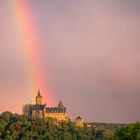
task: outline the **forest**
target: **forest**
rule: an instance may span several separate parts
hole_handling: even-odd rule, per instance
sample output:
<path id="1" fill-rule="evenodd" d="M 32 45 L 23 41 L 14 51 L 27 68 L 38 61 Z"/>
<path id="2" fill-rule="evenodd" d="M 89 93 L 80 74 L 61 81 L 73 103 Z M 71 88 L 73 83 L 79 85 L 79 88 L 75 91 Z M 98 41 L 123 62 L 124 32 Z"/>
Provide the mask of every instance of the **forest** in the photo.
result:
<path id="1" fill-rule="evenodd" d="M 67 122 L 62 122 L 56 123 L 56 120 L 54 120 L 50 118 L 34 118 L 30 121 L 27 116 L 25 116 L 17 114 L 11 114 L 13 113 L 6 111 L 8 112 L 3 112 L 0 116 L 0 140 L 140 140 L 140 123 L 138 122 L 131 124 L 117 124 L 97 123 L 92 123 L 95 127 L 90 126 L 90 127 L 85 123 L 83 127 L 77 127 L 74 122 L 69 121 Z"/>

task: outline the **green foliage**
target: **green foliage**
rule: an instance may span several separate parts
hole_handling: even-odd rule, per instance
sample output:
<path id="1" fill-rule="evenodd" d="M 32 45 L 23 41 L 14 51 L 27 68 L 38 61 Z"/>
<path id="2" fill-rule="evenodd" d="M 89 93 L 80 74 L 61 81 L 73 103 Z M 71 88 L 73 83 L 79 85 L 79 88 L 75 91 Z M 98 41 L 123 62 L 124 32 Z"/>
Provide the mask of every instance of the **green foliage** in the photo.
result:
<path id="1" fill-rule="evenodd" d="M 140 124 L 138 121 L 137 123 L 126 125 L 128 126 L 120 127 L 120 128 L 116 130 L 115 135 L 113 138 L 113 140 L 140 140 Z"/>
<path id="2" fill-rule="evenodd" d="M 124 126 L 125 126 L 125 124 L 121 124 L 109 123 L 102 123 L 96 122 L 94 123 L 98 129 L 103 130 L 109 129 L 110 130 L 114 131 L 118 128 Z"/>
<path id="3" fill-rule="evenodd" d="M 95 137 L 95 133 L 93 133 L 94 130 L 85 126 L 82 128 L 76 127 L 75 123 L 71 122 L 65 122 L 57 123 L 56 120 L 54 120 L 50 118 L 44 119 L 46 118 L 41 119 L 37 118 L 32 118 L 34 119 L 30 120 L 25 116 L 20 115 L 16 114 L 13 114 L 9 112 L 5 112 L 0 115 L 0 140 L 2 139 L 3 140 L 92 140 L 93 137 Z"/>
<path id="4" fill-rule="evenodd" d="M 82 127 L 76 127 L 75 123 L 71 122 L 64 122 L 58 123 L 54 120 L 50 118 L 45 119 L 45 118 L 41 119 L 37 118 L 30 120 L 25 116 L 16 114 L 13 114 L 9 112 L 5 112 L 0 115 L 0 140 L 140 140 L 140 123 L 138 123 L 127 125 L 118 125 L 122 127 L 118 128 L 117 125 L 113 124 L 113 126 L 110 124 L 101 124 L 101 128 L 99 125 L 97 128 L 92 127 L 88 127 L 86 124 Z"/>

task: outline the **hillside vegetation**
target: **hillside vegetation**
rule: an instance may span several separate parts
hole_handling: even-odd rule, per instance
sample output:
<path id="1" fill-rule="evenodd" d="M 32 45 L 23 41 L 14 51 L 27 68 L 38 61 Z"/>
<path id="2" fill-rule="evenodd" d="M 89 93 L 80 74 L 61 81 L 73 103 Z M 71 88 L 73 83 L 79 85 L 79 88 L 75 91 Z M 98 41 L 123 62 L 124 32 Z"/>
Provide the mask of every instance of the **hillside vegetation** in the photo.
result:
<path id="1" fill-rule="evenodd" d="M 115 126 L 111 127 L 106 124 L 106 125 L 102 124 L 102 126 L 96 123 L 97 127 L 89 127 L 85 124 L 82 128 L 76 126 L 74 122 L 66 122 L 56 123 L 56 121 L 51 119 L 35 119 L 29 120 L 26 116 L 15 114 L 13 114 L 9 112 L 5 112 L 0 115 L 0 140 L 140 140 L 140 123 L 138 123 L 127 125 L 120 126 L 115 124 Z"/>

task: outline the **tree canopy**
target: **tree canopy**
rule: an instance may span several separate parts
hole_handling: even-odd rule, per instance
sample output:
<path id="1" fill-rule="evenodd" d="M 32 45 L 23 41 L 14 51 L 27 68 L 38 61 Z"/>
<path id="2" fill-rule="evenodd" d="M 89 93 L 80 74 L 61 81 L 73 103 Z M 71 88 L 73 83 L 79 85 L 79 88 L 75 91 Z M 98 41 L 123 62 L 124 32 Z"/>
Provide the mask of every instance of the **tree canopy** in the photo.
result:
<path id="1" fill-rule="evenodd" d="M 83 127 L 77 127 L 74 122 L 68 121 L 70 122 L 61 122 L 57 123 L 56 120 L 54 120 L 50 118 L 34 118 L 31 120 L 26 116 L 15 114 L 10 113 L 12 112 L 5 112 L 0 115 L 0 140 L 140 140 L 140 124 L 139 122 L 132 124 L 125 125 L 115 124 L 102 124 L 104 123 L 99 124 L 95 127 L 90 127 L 85 123 Z M 93 123 L 96 124 L 98 123 Z"/>

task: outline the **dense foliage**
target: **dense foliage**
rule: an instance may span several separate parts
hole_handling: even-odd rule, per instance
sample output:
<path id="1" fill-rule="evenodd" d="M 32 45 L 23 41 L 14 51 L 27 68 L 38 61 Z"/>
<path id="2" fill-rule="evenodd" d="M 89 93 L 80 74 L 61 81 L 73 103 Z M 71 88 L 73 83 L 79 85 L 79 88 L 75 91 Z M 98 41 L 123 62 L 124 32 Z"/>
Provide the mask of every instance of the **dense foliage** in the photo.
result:
<path id="1" fill-rule="evenodd" d="M 87 127 L 89 126 L 85 124 L 83 128 L 76 127 L 75 123 L 71 122 L 67 122 L 56 123 L 56 121 L 51 119 L 35 119 L 29 120 L 26 116 L 15 114 L 13 114 L 9 112 L 5 112 L 0 115 L 0 140 L 140 140 L 140 123 L 125 125 L 108 124 L 98 124 L 98 126 L 96 122 L 97 128 L 91 127 Z M 120 128 L 117 127 L 120 126 Z"/>
<path id="2" fill-rule="evenodd" d="M 117 129 L 113 138 L 113 140 L 140 140 L 140 123 L 138 122 L 136 123 L 127 125 L 123 127 L 121 127 Z"/>
<path id="3" fill-rule="evenodd" d="M 98 129 L 103 130 L 109 129 L 110 130 L 114 131 L 120 127 L 126 126 L 126 124 L 122 124 L 116 123 L 118 124 L 114 123 L 106 123 L 96 122 L 94 123 Z"/>
<path id="4" fill-rule="evenodd" d="M 93 128 L 90 128 L 85 125 L 84 127 L 80 128 L 75 126 L 75 123 L 71 122 L 65 123 L 67 122 L 55 123 L 57 122 L 51 119 L 34 119 L 30 120 L 25 116 L 20 115 L 16 114 L 13 114 L 9 112 L 5 112 L 0 115 L 0 139 L 5 140 L 93 140 L 102 137 L 102 132 L 99 131 L 95 132 L 97 131 Z"/>

